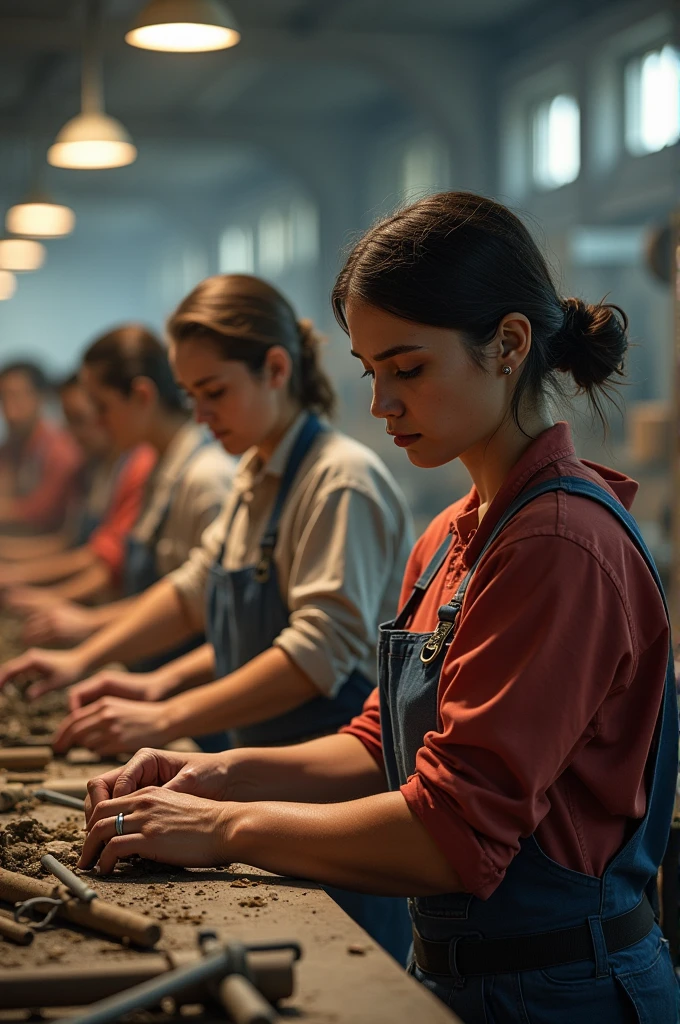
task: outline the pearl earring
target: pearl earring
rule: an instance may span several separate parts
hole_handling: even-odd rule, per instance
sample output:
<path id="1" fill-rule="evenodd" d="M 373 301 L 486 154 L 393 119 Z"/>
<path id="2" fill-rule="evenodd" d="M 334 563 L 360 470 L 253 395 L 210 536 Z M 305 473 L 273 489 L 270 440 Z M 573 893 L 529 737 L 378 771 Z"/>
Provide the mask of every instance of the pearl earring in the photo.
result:
<path id="1" fill-rule="evenodd" d="M 505 375 L 510 375 L 512 372 L 512 368 L 508 365 L 504 365 L 502 368 L 502 373 Z"/>

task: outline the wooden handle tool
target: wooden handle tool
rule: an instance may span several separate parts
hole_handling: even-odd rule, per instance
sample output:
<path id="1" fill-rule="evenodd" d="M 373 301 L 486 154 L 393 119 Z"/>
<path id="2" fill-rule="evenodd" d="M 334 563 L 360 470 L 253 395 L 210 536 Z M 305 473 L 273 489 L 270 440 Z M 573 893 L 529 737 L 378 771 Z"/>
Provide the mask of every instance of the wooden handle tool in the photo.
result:
<path id="1" fill-rule="evenodd" d="M 29 771 L 43 768 L 52 760 L 53 754 L 51 747 L 45 746 L 32 747 L 0 748 L 0 769 Z"/>
<path id="2" fill-rule="evenodd" d="M 1 911 L 0 912 L 0 936 L 5 939 L 19 945 L 28 945 L 32 943 L 34 937 L 34 933 L 31 928 L 22 924 L 18 923 Z"/>
<path id="3" fill-rule="evenodd" d="M 75 900 L 67 888 L 0 868 L 0 899 L 13 904 L 37 897 L 59 898 L 64 901 L 56 915 L 82 926 L 116 938 L 127 938 L 139 946 L 152 947 L 158 940 L 161 934 L 160 924 L 136 912 L 98 898 L 86 903 Z"/>

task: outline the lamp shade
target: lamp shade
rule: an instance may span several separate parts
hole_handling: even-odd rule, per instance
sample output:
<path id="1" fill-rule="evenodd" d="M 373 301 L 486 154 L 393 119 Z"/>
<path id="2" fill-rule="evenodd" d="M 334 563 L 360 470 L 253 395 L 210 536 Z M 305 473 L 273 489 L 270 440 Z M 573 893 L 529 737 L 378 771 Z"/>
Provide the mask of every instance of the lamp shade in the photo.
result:
<path id="1" fill-rule="evenodd" d="M 175 52 L 198 52 L 225 49 L 237 44 L 241 38 L 232 14 L 220 0 L 151 0 L 143 9 L 125 38 L 130 45 L 145 49 Z"/>
<path id="2" fill-rule="evenodd" d="M 129 135 L 121 123 L 102 112 L 86 112 L 78 115 L 66 123 L 57 136 L 47 153 L 48 162 L 55 166 L 76 169 L 100 169 L 124 166 L 131 163 L 136 159 L 137 151 Z"/>
<path id="3" fill-rule="evenodd" d="M 0 269 L 17 272 L 25 272 L 37 270 L 43 265 L 46 257 L 46 248 L 39 242 L 34 240 L 19 238 L 0 239 Z"/>
<path id="4" fill-rule="evenodd" d="M 17 285 L 16 278 L 13 273 L 8 270 L 0 270 L 0 301 L 8 300 L 14 295 Z"/>
<path id="5" fill-rule="evenodd" d="M 11 207 L 7 212 L 5 224 L 7 231 L 13 234 L 36 238 L 62 237 L 71 233 L 75 225 L 75 214 L 69 207 L 53 203 L 47 196 L 28 196 L 25 201 Z"/>

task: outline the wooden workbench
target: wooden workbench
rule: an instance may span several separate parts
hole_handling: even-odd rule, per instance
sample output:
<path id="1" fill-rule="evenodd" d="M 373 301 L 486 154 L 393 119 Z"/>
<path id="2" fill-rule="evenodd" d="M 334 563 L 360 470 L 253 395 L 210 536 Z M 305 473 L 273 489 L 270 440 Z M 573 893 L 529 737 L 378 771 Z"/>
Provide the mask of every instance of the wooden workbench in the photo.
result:
<path id="1" fill-rule="evenodd" d="M 109 878 L 91 877 L 91 884 L 103 898 L 161 919 L 163 934 L 156 948 L 172 951 L 195 949 L 198 927 L 216 928 L 222 937 L 244 941 L 297 940 L 303 945 L 303 958 L 297 966 L 297 992 L 286 1004 L 289 1013 L 310 1024 L 453 1024 L 458 1020 L 448 1009 L 408 975 L 316 885 L 305 881 L 274 876 L 245 865 L 232 865 L 230 870 L 195 870 L 131 877 L 115 874 Z M 19 947 L 0 941 L 0 966 L 86 965 L 100 959 L 107 963 L 146 955 L 142 952 L 125 948 L 117 942 L 71 927 L 59 927 L 37 934 L 31 947 Z M 91 765 L 69 765 L 58 761 L 48 771 L 54 776 L 86 779 L 102 770 Z M 29 814 L 46 825 L 54 825 L 77 812 L 43 803 Z M 22 1021 L 29 1014 L 0 1010 L 0 1021 Z M 63 1010 L 50 1011 L 48 1017 L 64 1017 Z M 1 815 L 0 825 L 18 814 Z M 204 1024 L 215 1019 L 205 1016 L 196 1019 Z M 39 988 L 36 992 L 36 1006 L 40 1003 Z"/>

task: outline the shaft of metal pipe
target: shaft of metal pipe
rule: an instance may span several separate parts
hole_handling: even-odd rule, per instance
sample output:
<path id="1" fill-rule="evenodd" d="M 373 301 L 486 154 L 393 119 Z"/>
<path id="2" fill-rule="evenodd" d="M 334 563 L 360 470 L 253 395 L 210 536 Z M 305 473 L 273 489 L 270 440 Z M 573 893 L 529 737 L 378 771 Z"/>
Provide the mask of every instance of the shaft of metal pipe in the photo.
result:
<path id="1" fill-rule="evenodd" d="M 97 894 L 85 881 L 77 876 L 67 867 L 60 862 L 52 855 L 46 854 L 41 857 L 41 864 L 64 884 L 76 898 L 86 903 L 95 898 Z"/>
<path id="2" fill-rule="evenodd" d="M 164 998 L 172 996 L 190 986 L 207 982 L 220 977 L 229 969 L 230 955 L 228 948 L 223 948 L 219 952 L 206 956 L 193 966 L 172 971 L 143 983 L 130 990 L 95 1003 L 86 1013 L 61 1019 L 66 1024 L 113 1024 L 124 1014 L 139 1009 L 145 1009 L 155 1006 Z"/>
<path id="3" fill-rule="evenodd" d="M 85 806 L 84 800 L 79 798 L 49 789 L 40 788 L 33 791 L 33 795 L 41 801 L 76 809 L 84 812 Z"/>

